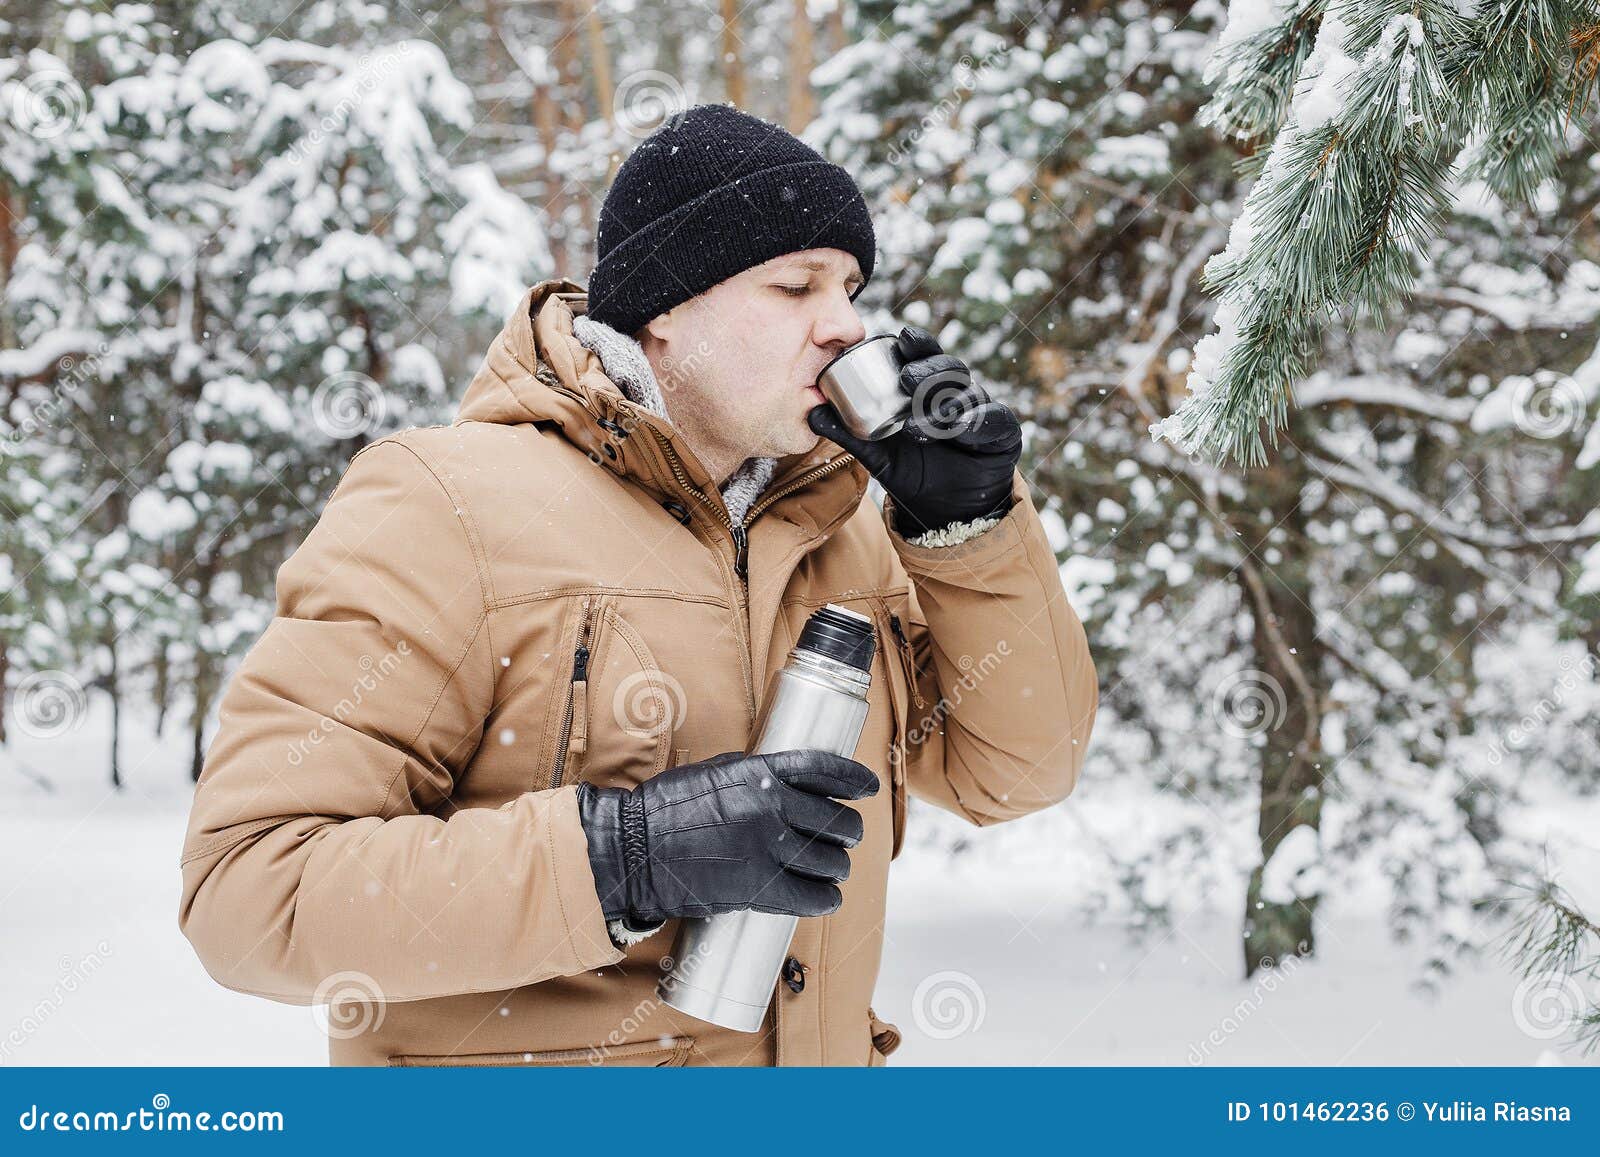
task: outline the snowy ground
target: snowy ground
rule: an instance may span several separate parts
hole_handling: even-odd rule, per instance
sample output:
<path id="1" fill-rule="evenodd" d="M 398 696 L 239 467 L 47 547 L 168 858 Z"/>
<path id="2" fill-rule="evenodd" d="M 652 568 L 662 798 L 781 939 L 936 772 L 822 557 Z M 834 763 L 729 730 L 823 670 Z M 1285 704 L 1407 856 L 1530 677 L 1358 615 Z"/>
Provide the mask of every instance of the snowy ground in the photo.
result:
<path id="1" fill-rule="evenodd" d="M 1007 872 L 991 863 L 952 862 L 915 847 L 896 862 L 890 901 L 890 922 L 875 1008 L 904 1033 L 894 1064 L 1578 1064 L 1584 1059 L 1540 1035 L 1515 975 L 1492 962 L 1465 966 L 1433 996 L 1416 989 L 1418 951 L 1395 946 L 1375 920 L 1332 908 L 1317 960 L 1252 983 L 1240 980 L 1236 915 L 1198 907 L 1142 941 L 1076 914 L 1065 874 Z M 127 753 L 130 788 L 119 796 L 57 775 L 54 794 L 28 786 L 12 764 L 0 768 L 0 1064 L 323 1064 L 326 1047 L 313 1011 L 234 994 L 210 982 L 177 929 L 178 861 L 187 804 L 181 758 L 134 745 Z M 36 769 L 103 764 L 93 726 L 21 754 Z M 1600 851 L 1577 845 L 1569 869 L 1577 878 L 1600 878 Z"/>

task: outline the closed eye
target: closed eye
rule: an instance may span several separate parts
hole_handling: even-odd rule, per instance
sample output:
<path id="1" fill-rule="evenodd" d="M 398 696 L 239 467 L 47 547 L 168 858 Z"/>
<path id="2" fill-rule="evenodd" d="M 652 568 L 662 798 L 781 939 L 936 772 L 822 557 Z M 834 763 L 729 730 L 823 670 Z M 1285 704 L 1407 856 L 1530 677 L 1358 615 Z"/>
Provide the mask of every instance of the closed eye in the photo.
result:
<path id="1" fill-rule="evenodd" d="M 779 285 L 778 288 L 787 295 L 796 297 L 805 295 L 810 289 L 809 285 L 794 286 L 790 285 Z"/>

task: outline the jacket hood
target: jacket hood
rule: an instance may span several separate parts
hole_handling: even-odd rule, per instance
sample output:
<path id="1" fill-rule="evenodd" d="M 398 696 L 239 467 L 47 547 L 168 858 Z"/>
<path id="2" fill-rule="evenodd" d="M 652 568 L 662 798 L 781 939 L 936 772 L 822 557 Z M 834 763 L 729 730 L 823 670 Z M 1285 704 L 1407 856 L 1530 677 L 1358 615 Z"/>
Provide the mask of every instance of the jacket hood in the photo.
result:
<path id="1" fill-rule="evenodd" d="M 553 427 L 594 461 L 669 497 L 682 497 L 684 479 L 726 515 L 718 489 L 700 460 L 672 425 L 630 400 L 605 372 L 600 358 L 580 342 L 573 330 L 573 317 L 586 312 L 588 294 L 580 284 L 562 277 L 541 282 L 526 290 L 488 351 L 462 399 L 456 420 L 508 424 L 534 423 Z M 869 474 L 851 454 L 823 438 L 811 451 L 780 457 L 770 485 L 751 507 L 752 513 L 781 502 L 785 516 L 820 531 L 830 529 L 852 513 L 866 492 Z M 826 467 L 814 480 L 806 477 Z"/>

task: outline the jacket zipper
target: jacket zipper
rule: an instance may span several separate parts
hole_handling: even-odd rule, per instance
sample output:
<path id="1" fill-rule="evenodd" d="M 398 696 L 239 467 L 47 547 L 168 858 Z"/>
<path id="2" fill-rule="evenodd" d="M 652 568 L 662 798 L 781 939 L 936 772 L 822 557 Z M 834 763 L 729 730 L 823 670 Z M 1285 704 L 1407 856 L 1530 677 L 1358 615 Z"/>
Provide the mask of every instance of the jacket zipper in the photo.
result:
<path id="1" fill-rule="evenodd" d="M 744 602 L 747 594 L 748 529 L 758 515 L 786 495 L 848 464 L 854 456 L 845 453 L 808 471 L 782 489 L 764 498 L 749 510 L 740 524 L 735 525 L 724 509 L 714 503 L 690 481 L 678 455 L 668 440 L 654 426 L 649 427 L 680 487 L 693 496 L 714 513 L 727 530 L 734 545 L 735 554 L 733 568 L 740 589 L 741 609 L 737 624 L 745 654 L 745 675 L 750 714 L 754 720 L 756 710 L 748 631 Z M 783 1057 L 782 1033 L 778 1045 L 780 1065 Z"/>
<path id="2" fill-rule="evenodd" d="M 699 499 L 716 516 L 730 534 L 735 548 L 734 571 L 743 582 L 748 579 L 748 529 L 757 516 L 779 499 L 842 467 L 852 460 L 852 455 L 845 453 L 809 470 L 780 490 L 763 498 L 748 511 L 741 523 L 737 524 L 700 489 L 690 481 L 678 455 L 667 439 L 652 429 L 654 435 L 663 452 L 680 487 Z"/>
<path id="3" fill-rule="evenodd" d="M 892 631 L 896 638 L 898 647 L 904 661 L 904 668 L 911 691 L 914 704 L 919 710 L 925 706 L 916 677 L 916 669 L 913 651 L 897 614 L 890 612 L 889 618 Z"/>
<path id="4" fill-rule="evenodd" d="M 581 758 L 586 748 L 587 730 L 587 672 L 590 655 L 588 644 L 591 636 L 592 618 L 592 599 L 585 596 L 577 644 L 575 648 L 569 690 L 550 787 L 561 787 L 570 749 Z"/>
<path id="5" fill-rule="evenodd" d="M 853 455 L 844 453 L 810 470 L 780 490 L 763 498 L 748 512 L 744 521 L 746 528 L 763 511 L 775 502 L 790 493 L 840 468 L 853 460 Z"/>
<path id="6" fill-rule="evenodd" d="M 749 644 L 744 599 L 747 594 L 748 568 L 748 531 L 755 518 L 780 498 L 843 466 L 853 459 L 848 452 L 809 470 L 779 491 L 768 496 L 753 506 L 739 524 L 734 523 L 724 508 L 715 503 L 690 480 L 680 458 L 668 439 L 653 427 L 648 427 L 661 450 L 679 486 L 697 499 L 716 516 L 728 533 L 734 547 L 733 569 L 739 590 L 741 605 L 738 626 L 746 653 L 746 683 L 749 709 L 753 718 L 756 711 L 753 680 L 748 661 Z"/>

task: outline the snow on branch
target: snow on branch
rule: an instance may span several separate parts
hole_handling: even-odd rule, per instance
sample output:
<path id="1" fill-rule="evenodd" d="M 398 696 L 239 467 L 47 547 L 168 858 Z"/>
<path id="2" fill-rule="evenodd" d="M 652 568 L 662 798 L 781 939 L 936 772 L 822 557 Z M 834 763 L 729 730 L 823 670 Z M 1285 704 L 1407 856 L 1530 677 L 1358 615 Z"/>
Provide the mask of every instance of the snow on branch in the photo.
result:
<path id="1" fill-rule="evenodd" d="M 16 350 L 0 350 L 0 383 L 51 381 L 64 361 L 72 362 L 88 354 L 100 345 L 100 335 L 94 331 L 78 329 L 63 329 L 46 335 L 29 348 Z"/>
<path id="2" fill-rule="evenodd" d="M 1571 48 L 1593 6 L 1541 0 L 1474 6 L 1454 0 L 1340 0 L 1295 4 L 1252 1 L 1230 8 L 1230 29 L 1241 20 L 1241 33 L 1225 36 L 1207 77 L 1224 77 L 1206 119 L 1237 135 L 1265 135 L 1267 110 L 1285 105 L 1283 122 L 1223 250 L 1207 264 L 1204 282 L 1219 295 L 1215 331 L 1197 342 L 1183 403 L 1150 431 L 1190 454 L 1206 454 L 1259 466 L 1286 421 L 1291 386 L 1305 376 L 1320 326 L 1341 311 L 1377 320 L 1414 284 L 1417 269 L 1449 210 L 1456 159 L 1471 142 L 1466 169 L 1510 203 L 1525 204 L 1554 169 L 1563 99 L 1572 104 L 1587 83 Z M 1296 62 L 1313 21 L 1317 32 L 1287 100 L 1277 102 L 1286 61 Z"/>
<path id="3" fill-rule="evenodd" d="M 1489 526 L 1469 524 L 1455 519 L 1414 492 L 1399 485 L 1362 460 L 1329 461 L 1314 453 L 1307 457 L 1317 473 L 1331 482 L 1364 492 L 1393 510 L 1415 516 L 1430 533 L 1446 536 L 1460 544 L 1482 549 L 1527 550 L 1563 544 L 1590 542 L 1600 537 L 1600 511 L 1592 511 L 1577 525 L 1535 528 L 1524 527 L 1516 534 Z M 1472 565 L 1482 564 L 1479 556 Z"/>
<path id="4" fill-rule="evenodd" d="M 1292 393 L 1296 405 L 1302 409 L 1345 403 L 1357 405 L 1383 407 L 1407 411 L 1453 423 L 1468 423 L 1478 405 L 1476 399 L 1448 397 L 1430 394 L 1402 379 L 1376 374 L 1344 376 L 1317 374 Z"/>

